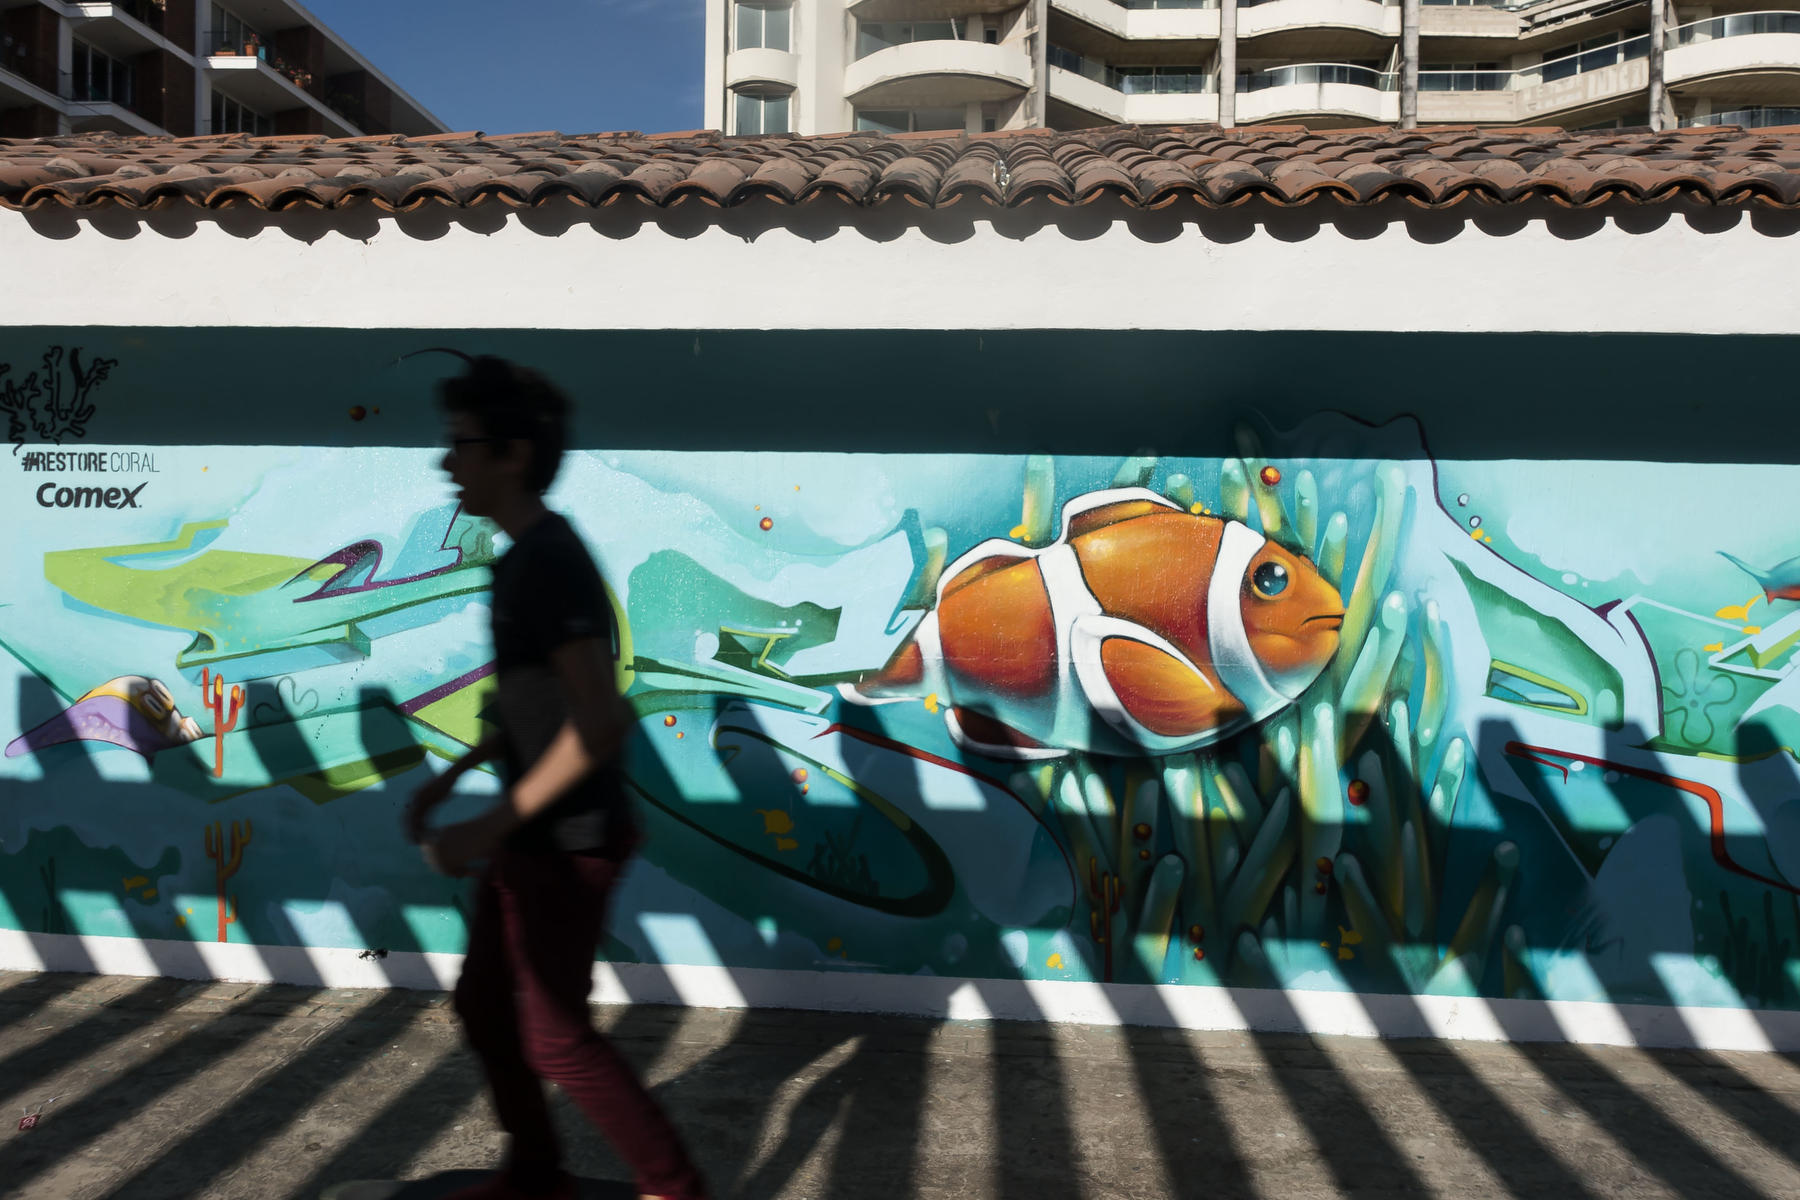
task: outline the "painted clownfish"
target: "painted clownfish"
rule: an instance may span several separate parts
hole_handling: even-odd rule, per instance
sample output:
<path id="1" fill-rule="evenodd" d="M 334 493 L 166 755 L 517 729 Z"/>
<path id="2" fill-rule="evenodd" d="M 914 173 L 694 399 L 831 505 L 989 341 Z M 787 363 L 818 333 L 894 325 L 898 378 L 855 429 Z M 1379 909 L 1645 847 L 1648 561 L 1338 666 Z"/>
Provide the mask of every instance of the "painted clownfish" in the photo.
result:
<path id="1" fill-rule="evenodd" d="M 1048 758 L 1076 751 L 1119 754 L 1174 753 L 1201 747 L 1265 720 L 1290 705 L 1318 677 L 1337 650 L 1344 613 L 1341 596 L 1310 561 L 1268 540 L 1241 522 L 1191 514 L 1146 488 L 1092 492 L 1065 504 L 1058 540 L 1035 550 L 999 538 L 980 543 L 944 569 L 933 608 L 882 670 L 842 689 L 847 698 L 864 703 L 931 695 L 944 705 L 949 734 L 963 748 L 1010 760 Z"/>

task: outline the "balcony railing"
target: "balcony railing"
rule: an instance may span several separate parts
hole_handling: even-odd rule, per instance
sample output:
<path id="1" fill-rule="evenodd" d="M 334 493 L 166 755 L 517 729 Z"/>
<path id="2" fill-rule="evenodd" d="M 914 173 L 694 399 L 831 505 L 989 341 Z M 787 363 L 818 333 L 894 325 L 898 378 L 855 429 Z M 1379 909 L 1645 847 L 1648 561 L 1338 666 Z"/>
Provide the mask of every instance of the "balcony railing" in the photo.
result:
<path id="1" fill-rule="evenodd" d="M 872 54 L 899 45 L 930 41 L 964 41 L 965 24 L 960 18 L 932 21 L 902 22 L 864 22 L 859 25 L 856 39 L 855 58 L 859 60 Z"/>
<path id="2" fill-rule="evenodd" d="M 1728 37 L 1770 33 L 1781 34 L 1800 33 L 1800 12 L 1784 11 L 1761 11 L 1708 18 L 1683 25 L 1669 31 L 1665 45 L 1670 48 Z"/>
<path id="3" fill-rule="evenodd" d="M 1472 70 L 1432 71 L 1420 70 L 1418 80 L 1418 87 L 1421 92 L 1481 92 L 1510 90 L 1514 72 L 1498 70 Z"/>
<path id="4" fill-rule="evenodd" d="M 1384 82 L 1391 77 L 1376 69 L 1352 64 L 1330 63 L 1308 63 L 1284 66 L 1242 74 L 1237 77 L 1237 89 L 1240 94 L 1291 85 L 1349 84 L 1385 91 Z"/>
<path id="5" fill-rule="evenodd" d="M 1649 52 L 1650 36 L 1646 34 L 1579 51 L 1516 70 L 1476 71 L 1420 71 L 1420 91 L 1476 92 L 1514 90 L 1537 86 L 1645 57 Z M 1665 48 L 1673 49 L 1731 37 L 1770 34 L 1800 34 L 1800 11 L 1761 11 L 1708 18 L 1682 25 L 1665 32 Z M 1800 58 L 1793 65 L 1800 70 Z"/>
<path id="6" fill-rule="evenodd" d="M 22 55 L 10 54 L 0 58 L 0 72 L 9 73 L 43 90 L 64 99 L 68 98 L 68 73 L 60 71 L 55 61 L 28 54 Z"/>
<path id="7" fill-rule="evenodd" d="M 1217 91 L 1217 77 L 1199 67 L 1114 67 L 1053 45 L 1048 48 L 1048 65 L 1065 69 L 1127 95 L 1150 94 L 1203 94 Z"/>
<path id="8" fill-rule="evenodd" d="M 1728 111 L 1690 119 L 1682 124 L 1692 127 L 1719 126 L 1737 126 L 1745 128 L 1765 128 L 1777 126 L 1800 125 L 1800 108 L 1759 106 Z"/>

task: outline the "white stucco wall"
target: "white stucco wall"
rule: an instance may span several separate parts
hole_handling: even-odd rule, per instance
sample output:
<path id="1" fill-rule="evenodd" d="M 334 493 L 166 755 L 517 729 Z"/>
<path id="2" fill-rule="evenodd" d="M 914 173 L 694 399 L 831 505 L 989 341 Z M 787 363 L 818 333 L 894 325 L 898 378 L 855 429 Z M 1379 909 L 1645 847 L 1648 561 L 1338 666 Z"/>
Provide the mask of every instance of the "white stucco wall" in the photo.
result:
<path id="1" fill-rule="evenodd" d="M 691 204 L 668 215 L 668 232 L 647 212 L 635 233 L 609 209 L 551 237 L 488 209 L 489 233 L 442 220 L 418 237 L 389 219 L 348 233 L 325 230 L 311 216 L 243 237 L 207 220 L 175 237 L 141 227 L 100 229 L 62 214 L 46 234 L 17 212 L 0 212 L 0 259 L 18 279 L 105 279 L 106 287 L 31 287 L 0 290 L 0 321 L 7 324 L 387 327 L 1011 329 L 1015 328 L 1790 333 L 1800 330 L 1800 237 L 1770 235 L 1766 222 L 1793 218 L 1743 212 L 1627 213 L 1628 228 L 1596 215 L 1534 206 L 1528 219 L 1466 204 L 1480 224 L 1439 213 L 1414 228 L 1363 210 L 1331 209 L 1328 201 L 1262 225 L 1244 208 L 1207 216 L 1207 229 L 1121 208 L 1055 210 L 1074 230 L 997 228 L 969 202 L 937 217 L 939 233 L 903 227 L 918 211 L 869 214 L 869 233 L 834 227 L 805 236 L 782 228 L 758 230 L 752 215 L 735 209 L 726 227 Z M 855 211 L 832 205 L 835 220 Z"/>

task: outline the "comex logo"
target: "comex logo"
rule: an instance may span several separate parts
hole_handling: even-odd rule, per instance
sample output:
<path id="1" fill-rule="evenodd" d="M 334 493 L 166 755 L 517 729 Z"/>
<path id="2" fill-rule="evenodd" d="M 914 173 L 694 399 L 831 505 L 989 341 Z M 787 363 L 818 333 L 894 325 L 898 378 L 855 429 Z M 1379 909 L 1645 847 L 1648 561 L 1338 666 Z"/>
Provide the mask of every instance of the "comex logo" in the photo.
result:
<path id="1" fill-rule="evenodd" d="M 147 487 L 147 482 L 128 488 L 113 486 L 104 488 L 58 486 L 53 480 L 40 485 L 36 492 L 37 503 L 44 508 L 138 508 L 138 495 Z"/>

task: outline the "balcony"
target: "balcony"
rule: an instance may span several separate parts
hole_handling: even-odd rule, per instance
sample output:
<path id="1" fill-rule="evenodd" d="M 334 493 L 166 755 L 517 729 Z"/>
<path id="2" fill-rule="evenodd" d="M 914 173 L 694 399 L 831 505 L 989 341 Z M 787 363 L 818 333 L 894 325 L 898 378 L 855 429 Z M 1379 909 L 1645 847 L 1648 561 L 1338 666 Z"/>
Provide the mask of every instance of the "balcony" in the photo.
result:
<path id="1" fill-rule="evenodd" d="M 310 108 L 322 116 L 326 131 L 334 136 L 346 137 L 361 136 L 362 131 L 333 109 L 300 87 L 258 56 L 216 54 L 205 59 L 208 81 L 214 89 L 256 111 L 269 115 L 299 108 Z"/>
<path id="2" fill-rule="evenodd" d="M 1190 5 L 1159 7 L 1120 4 L 1117 0 L 1050 0 L 1051 7 L 1095 28 L 1119 38 L 1137 41 L 1172 40 L 1216 40 L 1219 36 L 1218 0 L 1198 0 Z"/>
<path id="3" fill-rule="evenodd" d="M 897 44 L 878 49 L 850 64 L 844 72 L 845 92 L 859 107 L 903 108 L 952 105 L 1008 99 L 1023 93 L 1031 84 L 1032 64 L 1021 43 L 991 44 L 962 40 L 938 39 Z"/>
<path id="4" fill-rule="evenodd" d="M 1516 40 L 1521 34 L 1522 22 L 1518 14 L 1498 4 L 1490 3 L 1432 3 L 1428 0 L 1420 8 L 1420 34 L 1422 38 L 1470 39 L 1493 39 Z"/>
<path id="5" fill-rule="evenodd" d="M 1748 129 L 1755 129 L 1790 126 L 1800 126 L 1800 107 L 1765 107 L 1740 108 L 1694 118 L 1681 124 L 1685 127 L 1702 127 L 1735 126 Z"/>
<path id="6" fill-rule="evenodd" d="M 1184 87 L 1171 78 L 1157 78 L 1152 88 L 1136 91 L 1136 77 L 1120 75 L 1115 69 L 1102 67 L 1085 71 L 1053 64 L 1048 71 L 1051 97 L 1113 122 L 1158 124 L 1211 123 L 1218 119 L 1218 93 L 1214 77 L 1198 74 L 1183 77 L 1188 81 Z"/>
<path id="7" fill-rule="evenodd" d="M 1727 15 L 1696 21 L 1668 31 L 1664 76 L 1672 92 L 1701 91 L 1702 81 L 1729 80 L 1732 100 L 1745 104 L 1791 106 L 1800 101 L 1800 11 L 1767 11 Z"/>
<path id="8" fill-rule="evenodd" d="M 726 59 L 726 85 L 734 89 L 744 85 L 773 84 L 793 88 L 799 85 L 800 60 L 798 55 L 785 51 L 759 47 L 739 49 L 731 52 Z"/>
<path id="9" fill-rule="evenodd" d="M 1311 35 L 1322 29 L 1352 30 L 1372 38 L 1391 39 L 1401 35 L 1401 7 L 1397 4 L 1385 4 L 1375 0 L 1266 0 L 1245 6 L 1239 0 L 1238 35 L 1240 41 L 1288 31 L 1306 31 Z"/>
<path id="10" fill-rule="evenodd" d="M 81 2 L 72 5 L 71 27 L 76 37 L 123 61 L 149 51 L 172 51 L 187 59 L 189 47 L 179 47 L 169 41 L 151 23 L 156 17 L 151 6 L 140 1 L 134 4 Z"/>
<path id="11" fill-rule="evenodd" d="M 1356 122 L 1395 123 L 1399 120 L 1399 94 L 1392 88 L 1391 77 L 1371 68 L 1351 64 L 1313 63 L 1279 67 L 1240 75 L 1237 80 L 1236 115 L 1240 125 L 1293 117 L 1339 118 Z"/>
<path id="12" fill-rule="evenodd" d="M 15 56 L 0 61 L 0 108 L 35 106 L 43 105 L 61 112 L 61 100 L 69 88 L 67 72 L 60 72 L 54 62 L 31 56 Z"/>
<path id="13" fill-rule="evenodd" d="M 128 136 L 165 136 L 167 131 L 125 105 L 109 100 L 84 101 L 75 98 L 66 105 L 71 133 L 112 132 Z"/>

